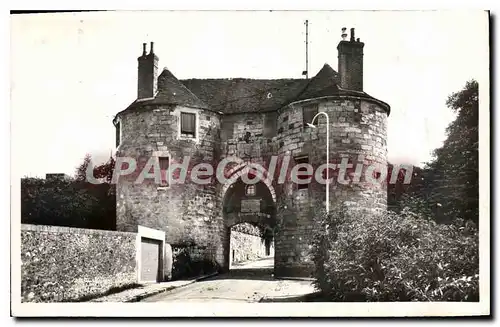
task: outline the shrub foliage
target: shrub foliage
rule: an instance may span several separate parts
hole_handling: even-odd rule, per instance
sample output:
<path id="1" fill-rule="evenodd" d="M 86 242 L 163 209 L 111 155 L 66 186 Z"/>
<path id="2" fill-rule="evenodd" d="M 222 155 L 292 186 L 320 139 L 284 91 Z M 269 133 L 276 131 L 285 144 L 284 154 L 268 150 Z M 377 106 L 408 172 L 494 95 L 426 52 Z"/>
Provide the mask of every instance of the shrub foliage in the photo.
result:
<path id="1" fill-rule="evenodd" d="M 116 230 L 116 192 L 115 185 L 110 184 L 114 166 L 114 160 L 111 156 L 108 162 L 94 168 L 94 177 L 101 180 L 103 184 L 93 184 L 86 181 L 86 170 L 91 161 L 91 157 L 86 155 L 83 162 L 76 170 L 74 178 L 64 179 L 21 178 L 21 222 L 29 224 L 49 225 L 71 227 L 112 230 Z"/>
<path id="2" fill-rule="evenodd" d="M 23 178 L 21 181 L 21 223 L 48 225 L 83 228 L 114 230 L 116 226 L 116 202 L 114 185 L 104 183 L 96 185 L 81 181 L 69 180 L 49 180 L 38 178 Z"/>
<path id="3" fill-rule="evenodd" d="M 337 301 L 479 301 L 479 267 L 478 234 L 475 226 L 459 220 L 450 225 L 438 224 L 430 219 L 423 218 L 406 210 L 398 214 L 391 212 L 385 214 L 370 216 L 350 212 L 343 206 L 327 215 L 323 213 L 319 215 L 317 233 L 313 250 L 313 256 L 316 266 L 316 285 L 330 300 Z"/>
<path id="4" fill-rule="evenodd" d="M 196 251 L 196 246 L 192 245 L 172 245 L 172 255 L 173 259 L 172 272 L 172 279 L 175 280 L 192 277 L 201 276 L 205 274 L 209 274 L 220 270 L 220 268 L 216 261 L 208 256 L 201 257 L 192 254 Z"/>

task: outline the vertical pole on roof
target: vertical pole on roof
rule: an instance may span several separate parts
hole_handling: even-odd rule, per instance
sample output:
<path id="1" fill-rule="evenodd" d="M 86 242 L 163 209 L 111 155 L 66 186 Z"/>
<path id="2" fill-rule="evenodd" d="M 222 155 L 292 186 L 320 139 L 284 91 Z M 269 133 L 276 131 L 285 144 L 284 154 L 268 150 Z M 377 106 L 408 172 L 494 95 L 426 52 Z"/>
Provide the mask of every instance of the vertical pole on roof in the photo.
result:
<path id="1" fill-rule="evenodd" d="M 308 79 L 308 71 L 309 73 L 308 64 L 308 20 L 305 21 L 306 31 L 306 79 Z"/>

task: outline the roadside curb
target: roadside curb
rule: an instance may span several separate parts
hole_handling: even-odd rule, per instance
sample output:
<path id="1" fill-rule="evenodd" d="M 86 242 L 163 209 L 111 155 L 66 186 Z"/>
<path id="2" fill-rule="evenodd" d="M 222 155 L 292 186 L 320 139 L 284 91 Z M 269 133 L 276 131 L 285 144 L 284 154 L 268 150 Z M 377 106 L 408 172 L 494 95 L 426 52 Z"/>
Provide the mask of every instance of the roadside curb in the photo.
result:
<path id="1" fill-rule="evenodd" d="M 199 277 L 194 280 L 193 282 L 201 281 L 217 275 L 219 274 L 219 272 L 216 272 L 212 273 L 205 275 Z"/>
<path id="2" fill-rule="evenodd" d="M 140 294 L 130 298 L 123 301 L 125 303 L 138 302 L 143 299 L 148 297 L 153 296 L 157 294 L 179 288 L 180 287 L 191 284 L 191 283 L 187 284 L 183 284 L 185 285 L 174 287 L 176 286 L 167 287 L 164 289 L 155 290 L 150 292 L 146 292 L 142 294 Z"/>
<path id="3" fill-rule="evenodd" d="M 310 281 L 312 282 L 316 280 L 315 278 L 307 277 L 274 277 L 275 279 L 284 280 L 288 280 L 305 281 Z"/>
<path id="4" fill-rule="evenodd" d="M 157 289 L 137 295 L 122 302 L 124 302 L 128 303 L 133 302 L 138 302 L 148 297 L 150 297 L 161 293 L 166 292 L 183 287 L 190 285 L 199 281 L 201 281 L 217 275 L 220 273 L 218 272 L 217 272 L 205 275 L 196 278 L 181 285 L 177 286 L 168 286 L 163 289 Z"/>

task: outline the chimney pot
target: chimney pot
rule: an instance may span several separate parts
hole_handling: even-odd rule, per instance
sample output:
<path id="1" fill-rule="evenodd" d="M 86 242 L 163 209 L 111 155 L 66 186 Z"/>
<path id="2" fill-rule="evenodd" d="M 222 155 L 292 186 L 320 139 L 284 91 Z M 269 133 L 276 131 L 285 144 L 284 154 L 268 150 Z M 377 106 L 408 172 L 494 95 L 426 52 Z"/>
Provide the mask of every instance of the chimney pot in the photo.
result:
<path id="1" fill-rule="evenodd" d="M 350 28 L 350 41 L 348 42 L 341 40 L 337 47 L 338 53 L 339 86 L 344 89 L 359 91 L 363 91 L 363 53 L 364 43 L 360 42 L 358 38 L 356 43 L 355 32 L 355 28 Z"/>
<path id="2" fill-rule="evenodd" d="M 143 43 L 143 54 L 141 55 L 145 56 L 146 54 L 146 43 Z"/>
<path id="3" fill-rule="evenodd" d="M 143 55 L 138 58 L 138 94 L 137 98 L 140 99 L 153 98 L 155 95 L 157 90 L 158 68 L 158 57 L 154 54 L 153 43 L 152 41 L 150 44 L 150 53 L 146 55 L 146 43 L 143 43 Z"/>

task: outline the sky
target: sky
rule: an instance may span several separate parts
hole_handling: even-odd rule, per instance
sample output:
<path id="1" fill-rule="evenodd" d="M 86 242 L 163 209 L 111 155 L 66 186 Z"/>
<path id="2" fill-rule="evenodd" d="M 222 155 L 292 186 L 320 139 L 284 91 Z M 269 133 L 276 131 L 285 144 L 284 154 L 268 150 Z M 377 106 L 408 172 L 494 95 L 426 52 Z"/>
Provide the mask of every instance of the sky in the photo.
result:
<path id="1" fill-rule="evenodd" d="M 11 15 L 11 144 L 12 164 L 19 176 L 43 177 L 47 173 L 65 173 L 72 175 L 87 153 L 91 154 L 97 164 L 105 161 L 114 150 L 115 134 L 112 118 L 136 99 L 137 91 L 137 58 L 142 52 L 142 43 L 154 41 L 160 69 L 167 67 L 179 78 L 300 78 L 305 66 L 305 20 L 309 20 L 309 76 L 314 76 L 326 62 L 337 71 L 337 45 L 341 38 L 341 27 L 356 28 L 356 34 L 364 43 L 364 92 L 392 105 L 388 121 L 388 157 L 390 162 L 419 165 L 432 159 L 431 152 L 444 142 L 446 126 L 454 119 L 454 114 L 445 104 L 448 96 L 462 88 L 468 80 L 475 78 L 481 82 L 488 73 L 488 23 L 486 13 L 467 11 L 357 11 L 207 12 L 194 11 L 122 12 Z"/>

